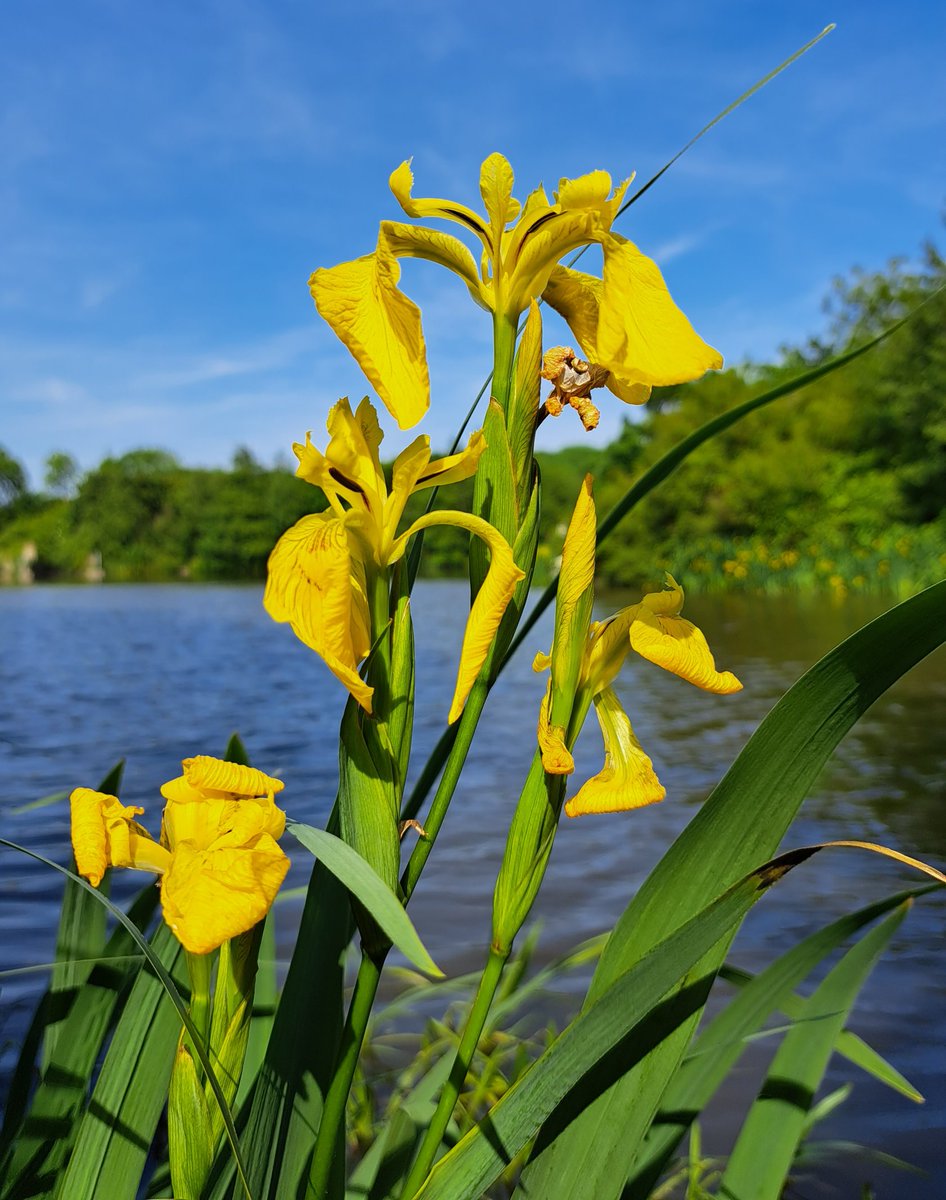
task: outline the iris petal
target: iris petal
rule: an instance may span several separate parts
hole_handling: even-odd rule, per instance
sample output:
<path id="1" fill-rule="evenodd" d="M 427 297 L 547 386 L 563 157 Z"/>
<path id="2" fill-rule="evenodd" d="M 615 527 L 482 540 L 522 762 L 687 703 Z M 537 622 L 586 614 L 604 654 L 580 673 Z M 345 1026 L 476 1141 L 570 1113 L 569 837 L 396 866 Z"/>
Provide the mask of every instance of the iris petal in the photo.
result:
<path id="1" fill-rule="evenodd" d="M 334 516 L 322 513 L 303 517 L 280 538 L 269 559 L 264 607 L 275 620 L 289 623 L 298 637 L 318 654 L 366 711 L 370 712 L 373 690 L 358 675 L 357 666 L 371 648 L 367 633 L 369 626 L 363 564 L 351 556 L 344 522 Z"/>
<path id="2" fill-rule="evenodd" d="M 719 694 L 730 694 L 741 690 L 742 684 L 730 671 L 720 672 L 716 670 L 715 661 L 702 632 L 688 620 L 678 616 L 659 616 L 642 604 L 630 628 L 629 637 L 632 648 L 643 657 L 704 690 Z"/>
<path id="3" fill-rule="evenodd" d="M 196 954 L 209 953 L 231 938 L 250 930 L 268 911 L 289 868 L 289 860 L 270 835 L 262 834 L 243 847 L 225 845 L 198 850 L 186 841 L 176 848 L 170 869 L 162 880 L 162 904 L 164 919 L 187 950 Z"/>
<path id="4" fill-rule="evenodd" d="M 81 787 L 74 789 L 70 797 L 71 837 L 78 872 L 97 888 L 108 866 L 131 867 L 160 873 L 166 869 L 170 858 L 166 849 L 152 839 L 149 833 L 133 819 L 144 811 L 140 806 L 125 806 L 114 796 Z"/>
<path id="5" fill-rule="evenodd" d="M 573 817 L 595 813 L 613 812 L 639 808 L 662 800 L 666 793 L 656 776 L 652 762 L 640 746 L 629 721 L 614 691 L 608 688 L 595 697 L 594 704 L 604 740 L 605 762 L 603 769 L 585 784 L 565 805 L 566 816 Z"/>
<path id="6" fill-rule="evenodd" d="M 657 265 L 631 242 L 612 233 L 603 241 L 604 267 L 597 341 L 598 361 L 626 382 L 654 386 L 664 386 L 696 379 L 709 370 L 722 368 L 722 356 L 699 337 L 684 314 L 673 301 Z"/>
<path id="7" fill-rule="evenodd" d="M 392 415 L 402 429 L 410 428 L 421 419 L 429 406 L 429 379 L 420 310 L 397 286 L 400 268 L 381 231 L 375 253 L 331 268 L 316 270 L 309 279 L 309 286 L 319 312 L 350 351 Z"/>
<path id="8" fill-rule="evenodd" d="M 550 721 L 550 709 L 552 693 L 552 683 L 550 679 L 542 702 L 540 706 L 537 730 L 537 738 L 542 760 L 543 769 L 547 774 L 560 775 L 571 774 L 574 770 L 574 760 L 565 743 L 565 729 L 560 726 L 553 726 Z"/>
<path id="9" fill-rule="evenodd" d="M 432 512 L 417 519 L 396 542 L 391 562 L 404 553 L 409 540 L 417 531 L 437 525 L 451 525 L 466 529 L 486 542 L 490 550 L 490 562 L 486 577 L 474 600 L 465 629 L 455 690 L 448 717 L 451 724 L 460 716 L 470 691 L 485 660 L 505 611 L 519 581 L 524 578 L 524 572 L 516 565 L 509 545 L 497 530 L 481 518 L 465 513 L 446 510 Z"/>

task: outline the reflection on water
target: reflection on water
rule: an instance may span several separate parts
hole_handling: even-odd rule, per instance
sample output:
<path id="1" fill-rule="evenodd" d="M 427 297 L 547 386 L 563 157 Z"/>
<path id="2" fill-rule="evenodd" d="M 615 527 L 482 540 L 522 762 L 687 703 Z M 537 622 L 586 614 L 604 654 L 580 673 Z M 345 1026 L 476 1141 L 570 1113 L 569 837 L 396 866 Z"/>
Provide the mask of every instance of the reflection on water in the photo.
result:
<path id="1" fill-rule="evenodd" d="M 17 815 L 16 805 L 81 784 L 95 786 L 117 758 L 128 757 L 123 798 L 144 805 L 153 827 L 160 807 L 157 789 L 190 753 L 220 754 L 231 731 L 240 730 L 257 765 L 286 780 L 285 806 L 297 820 L 323 822 L 335 794 L 337 727 L 345 696 L 319 660 L 263 613 L 257 588 L 191 585 L 10 590 L 0 592 L 0 688 L 5 701 L 0 717 L 4 836 L 65 862 L 69 817 L 64 802 Z M 721 668 L 735 671 L 746 689 L 733 697 L 710 697 L 632 655 L 616 686 L 668 792 L 667 801 L 643 811 L 565 822 L 538 907 L 544 926 L 540 952 L 545 959 L 612 924 L 655 861 L 711 790 L 769 708 L 805 668 L 884 607 L 875 602 L 691 596 L 686 611 L 705 631 Z M 867 1142 L 921 1164 L 934 1174 L 928 1182 L 861 1165 L 838 1176 L 842 1195 L 855 1196 L 860 1179 L 875 1176 L 879 1196 L 939 1197 L 938 1162 L 946 1118 L 943 1035 L 946 970 L 941 955 L 945 900 L 937 895 L 917 903 L 873 977 L 856 1013 L 855 1027 L 927 1096 L 919 1108 L 860 1076 L 851 1099 L 825 1128 L 825 1136 Z M 910 673 L 858 723 L 828 767 L 788 838 L 790 846 L 843 837 L 883 842 L 941 865 L 946 858 L 942 730 L 946 729 L 946 661 L 941 651 Z M 445 970 L 463 971 L 478 964 L 489 933 L 489 899 L 508 823 L 534 744 L 536 707 L 544 684 L 530 672 L 531 654 L 551 641 L 547 618 L 498 684 L 443 833 L 411 908 L 422 935 Z M 793 874 L 749 916 L 732 958 L 756 970 L 805 933 L 874 898 L 917 881 L 896 865 L 849 850 L 820 855 Z M 463 583 L 429 582 L 418 586 L 415 602 L 419 663 L 415 762 L 421 762 L 438 737 L 448 708 L 468 596 Z M 51 957 L 60 886 L 58 875 L 4 850 L 0 883 L 0 969 L 43 963 Z M 709 1150 L 717 1149 L 755 1089 L 768 1050 L 761 1044 L 741 1067 L 720 1120 L 708 1126 Z M 18 1038 L 42 981 L 33 974 L 5 980 L 3 1040 Z M 596 722 L 590 721 L 576 751 L 576 780 L 599 769 L 602 752 Z M 299 905 L 291 901 L 280 908 L 282 952 L 287 953 Z M 306 853 L 288 844 L 293 863 L 289 886 L 305 883 Z M 602 615 L 629 601 L 613 595 L 600 603 Z M 129 872 L 115 883 L 130 889 L 141 877 Z"/>

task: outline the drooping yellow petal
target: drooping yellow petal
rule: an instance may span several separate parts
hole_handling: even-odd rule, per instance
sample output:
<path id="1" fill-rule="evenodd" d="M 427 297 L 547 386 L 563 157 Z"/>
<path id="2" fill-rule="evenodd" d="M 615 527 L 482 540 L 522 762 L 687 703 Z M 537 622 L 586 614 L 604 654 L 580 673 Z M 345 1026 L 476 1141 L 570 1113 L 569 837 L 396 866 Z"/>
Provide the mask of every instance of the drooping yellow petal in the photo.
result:
<path id="1" fill-rule="evenodd" d="M 485 660 L 503 615 L 519 581 L 524 578 L 524 572 L 516 565 L 509 544 L 494 527 L 480 517 L 456 511 L 434 511 L 417 519 L 397 541 L 390 561 L 394 562 L 403 554 L 411 537 L 423 529 L 438 525 L 451 525 L 466 529 L 486 542 L 490 551 L 490 562 L 486 577 L 474 600 L 465 629 L 455 690 L 448 717 L 451 724 L 460 716 L 470 691 Z"/>
<path id="2" fill-rule="evenodd" d="M 716 670 L 714 658 L 701 631 L 689 621 L 681 617 L 658 615 L 642 603 L 629 629 L 630 646 L 641 656 L 688 681 L 701 689 L 718 694 L 729 694 L 742 690 L 742 683 L 730 672 L 720 672 Z"/>
<path id="3" fill-rule="evenodd" d="M 401 429 L 410 428 L 421 419 L 429 406 L 429 380 L 420 310 L 397 286 L 401 270 L 381 231 L 376 252 L 353 261 L 315 271 L 309 279 L 310 290 L 320 314 L 350 351 Z"/>
<path id="4" fill-rule="evenodd" d="M 552 683 L 551 678 L 540 706 L 537 730 L 537 738 L 542 760 L 543 769 L 547 774 L 558 775 L 571 774 L 574 770 L 574 760 L 565 743 L 566 730 L 561 726 L 552 726 L 550 719 L 550 710 L 552 695 Z"/>
<path id="5" fill-rule="evenodd" d="M 631 242 L 614 233 L 603 240 L 604 266 L 597 340 L 598 362 L 629 383 L 662 386 L 696 380 L 708 370 L 722 368 L 722 356 L 699 337 L 684 314 L 673 301 L 657 265 Z"/>
<path id="6" fill-rule="evenodd" d="M 575 796 L 565 803 L 565 812 L 570 818 L 588 814 L 622 811 L 642 807 L 662 800 L 666 794 L 654 771 L 652 762 L 641 747 L 617 696 L 612 689 L 608 688 L 595 697 L 594 704 L 605 744 L 605 763 L 602 771 L 585 783 Z"/>
<path id="7" fill-rule="evenodd" d="M 537 673 L 550 669 L 551 664 L 551 654 L 540 651 L 537 651 L 534 657 L 532 665 L 532 670 Z"/>
<path id="8" fill-rule="evenodd" d="M 333 515 L 322 513 L 303 517 L 280 538 L 270 556 L 263 606 L 275 620 L 289 623 L 298 637 L 318 654 L 366 711 L 371 712 L 372 689 L 358 675 L 357 666 L 370 650 L 369 625 L 363 564 L 349 553 L 345 523 Z"/>
<path id="9" fill-rule="evenodd" d="M 176 847 L 169 872 L 162 879 L 161 894 L 164 919 L 187 950 L 196 954 L 208 954 L 224 942 L 252 928 L 269 910 L 289 867 L 289 860 L 271 836 L 262 833 L 246 846 L 236 847 L 228 845 L 197 850 L 187 841 Z"/>
<path id="10" fill-rule="evenodd" d="M 131 867 L 158 872 L 165 871 L 170 856 L 134 818 L 144 812 L 140 806 L 125 806 L 114 796 L 81 787 L 74 789 L 70 797 L 71 837 L 78 872 L 97 888 L 108 866 Z"/>
<path id="11" fill-rule="evenodd" d="M 402 163 L 392 173 L 389 180 L 389 186 L 402 209 L 411 217 L 445 219 L 460 223 L 477 235 L 487 250 L 491 247 L 489 232 L 481 217 L 474 211 L 461 203 L 435 198 L 416 198 L 412 196 L 413 176 L 409 160 Z"/>

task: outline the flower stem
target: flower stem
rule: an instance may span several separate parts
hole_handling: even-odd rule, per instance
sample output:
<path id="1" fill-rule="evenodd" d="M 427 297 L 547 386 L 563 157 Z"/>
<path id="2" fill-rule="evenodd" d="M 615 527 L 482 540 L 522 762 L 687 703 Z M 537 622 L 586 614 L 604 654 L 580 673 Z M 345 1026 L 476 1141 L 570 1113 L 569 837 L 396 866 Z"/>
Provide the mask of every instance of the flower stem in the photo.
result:
<path id="1" fill-rule="evenodd" d="M 423 823 L 426 836 L 417 842 L 401 878 L 401 885 L 406 899 L 410 898 L 416 885 L 442 825 L 465 762 L 489 689 L 488 684 L 481 678 L 474 683 L 459 721 L 457 732 L 449 751 L 442 776 L 430 808 Z"/>
<path id="2" fill-rule="evenodd" d="M 401 1200 L 409 1200 L 414 1196 L 429 1173 L 453 1113 L 481 1037 L 508 956 L 491 948 L 486 966 L 480 979 L 475 999 L 468 1015 L 448 1081 L 441 1093 L 436 1110 L 429 1124 L 401 1194 Z"/>
<path id="3" fill-rule="evenodd" d="M 212 954 L 197 954 L 188 951 L 185 955 L 191 989 L 189 1012 L 205 1047 L 209 1045 L 211 1007 L 210 990 L 211 986 Z"/>
<path id="4" fill-rule="evenodd" d="M 382 964 L 363 953 L 345 1024 L 332 1080 L 326 1095 L 313 1154 L 306 1193 L 307 1200 L 326 1200 L 334 1160 L 343 1126 L 344 1117 L 349 1093 L 369 1020 L 380 977 Z"/>
<path id="5" fill-rule="evenodd" d="M 501 313 L 495 313 L 493 320 L 494 348 L 494 361 L 492 378 L 491 397 L 496 400 L 506 416 L 508 409 L 512 383 L 517 331 L 517 323 Z"/>

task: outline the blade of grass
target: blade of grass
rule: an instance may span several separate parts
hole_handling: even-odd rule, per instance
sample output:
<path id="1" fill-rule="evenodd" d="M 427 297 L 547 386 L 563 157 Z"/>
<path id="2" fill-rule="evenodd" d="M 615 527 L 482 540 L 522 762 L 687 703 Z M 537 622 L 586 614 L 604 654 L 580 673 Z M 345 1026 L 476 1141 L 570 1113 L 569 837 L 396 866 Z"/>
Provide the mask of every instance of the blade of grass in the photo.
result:
<path id="1" fill-rule="evenodd" d="M 134 943 L 123 926 L 118 926 L 110 937 L 100 960 L 95 964 L 63 1022 L 55 1048 L 18 1127 L 5 1128 L 5 1137 L 12 1145 L 0 1164 L 0 1176 L 4 1181 L 0 1194 L 30 1195 L 42 1190 L 44 1180 L 57 1177 L 72 1147 L 77 1123 L 91 1087 L 91 1078 L 104 1043 L 131 982 L 145 960 L 143 955 L 129 955 Z M 129 912 L 129 918 L 140 930 L 145 928 L 153 915 L 157 898 L 156 888 L 151 887 L 139 894 Z"/>
<path id="2" fill-rule="evenodd" d="M 848 1030 L 841 1030 L 835 1045 L 835 1051 L 870 1076 L 915 1103 L 922 1103 L 924 1098 L 908 1080 L 859 1036 Z M 787 995 L 778 1006 L 779 1010 L 794 1020 L 801 1017 L 806 1000 L 798 995 Z M 753 979 L 752 975 L 727 965 L 722 968 L 720 976 L 743 987 Z"/>
<path id="3" fill-rule="evenodd" d="M 748 1042 L 776 1010 L 784 1011 L 795 987 L 839 946 L 870 923 L 909 900 L 935 889 L 934 884 L 886 897 L 844 917 L 802 940 L 759 974 L 744 981 L 740 992 L 702 1031 L 691 1052 L 673 1078 L 622 1196 L 622 1200 L 648 1200 L 691 1121 L 697 1118 L 738 1061 Z M 725 967 L 719 976 L 729 980 L 732 974 Z"/>
<path id="4" fill-rule="evenodd" d="M 800 1022 L 786 1034 L 774 1058 L 759 1097 L 751 1107 L 723 1173 L 718 1193 L 730 1200 L 779 1200 L 806 1127 L 809 1111 L 833 1051 L 833 1047 L 868 976 L 913 903 L 908 900 L 856 943 L 828 974 L 807 1002 Z"/>

